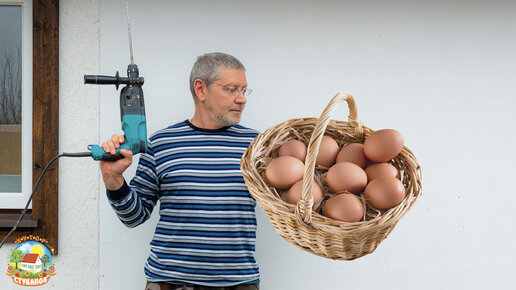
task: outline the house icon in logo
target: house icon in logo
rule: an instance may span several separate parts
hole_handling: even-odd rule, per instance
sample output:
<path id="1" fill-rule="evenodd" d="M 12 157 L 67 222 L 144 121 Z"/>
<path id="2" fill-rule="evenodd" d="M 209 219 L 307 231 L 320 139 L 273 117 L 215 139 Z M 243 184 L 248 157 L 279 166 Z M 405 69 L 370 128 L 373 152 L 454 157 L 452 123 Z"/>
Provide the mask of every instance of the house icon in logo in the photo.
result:
<path id="1" fill-rule="evenodd" d="M 25 254 L 23 259 L 20 263 L 20 269 L 22 269 L 33 273 L 40 272 L 42 267 L 42 262 L 38 254 L 36 253 L 29 253 Z"/>

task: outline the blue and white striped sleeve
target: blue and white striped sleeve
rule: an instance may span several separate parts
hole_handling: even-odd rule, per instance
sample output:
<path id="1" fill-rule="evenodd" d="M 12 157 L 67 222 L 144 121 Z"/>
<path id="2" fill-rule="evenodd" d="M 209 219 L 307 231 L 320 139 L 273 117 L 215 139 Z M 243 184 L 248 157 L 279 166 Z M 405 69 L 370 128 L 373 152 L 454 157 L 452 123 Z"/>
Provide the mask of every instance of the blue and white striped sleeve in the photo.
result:
<path id="1" fill-rule="evenodd" d="M 155 163 L 154 155 L 150 142 L 147 153 L 141 155 L 137 170 L 136 175 L 131 181 L 129 187 L 125 182 L 123 187 L 116 191 L 107 191 L 108 199 L 110 204 L 123 224 L 131 228 L 135 227 L 143 223 L 150 217 L 159 197 L 159 191 L 158 187 Z"/>

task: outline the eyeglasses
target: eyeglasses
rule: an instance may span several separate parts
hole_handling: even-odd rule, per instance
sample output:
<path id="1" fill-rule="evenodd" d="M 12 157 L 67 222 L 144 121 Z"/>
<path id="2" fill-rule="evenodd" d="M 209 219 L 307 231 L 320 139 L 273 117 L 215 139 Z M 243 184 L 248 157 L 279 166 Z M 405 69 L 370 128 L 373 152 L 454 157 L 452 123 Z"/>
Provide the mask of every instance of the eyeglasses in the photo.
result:
<path id="1" fill-rule="evenodd" d="M 241 87 L 229 85 L 222 85 L 217 83 L 213 83 L 220 86 L 231 95 L 236 97 L 237 96 L 241 94 L 242 94 L 246 97 L 250 95 L 251 94 L 253 90 L 245 87 Z"/>

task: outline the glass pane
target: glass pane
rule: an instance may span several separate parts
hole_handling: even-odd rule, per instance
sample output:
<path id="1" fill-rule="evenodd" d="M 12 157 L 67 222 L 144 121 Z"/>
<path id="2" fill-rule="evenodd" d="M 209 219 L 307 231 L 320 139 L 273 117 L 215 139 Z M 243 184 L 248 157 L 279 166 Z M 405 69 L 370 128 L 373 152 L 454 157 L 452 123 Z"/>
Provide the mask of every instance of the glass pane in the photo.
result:
<path id="1" fill-rule="evenodd" d="M 22 6 L 0 5 L 0 139 L 2 142 L 0 145 L 0 192 L 21 192 L 21 169 L 22 147 L 21 127 L 22 119 L 22 61 L 21 57 L 22 43 Z"/>

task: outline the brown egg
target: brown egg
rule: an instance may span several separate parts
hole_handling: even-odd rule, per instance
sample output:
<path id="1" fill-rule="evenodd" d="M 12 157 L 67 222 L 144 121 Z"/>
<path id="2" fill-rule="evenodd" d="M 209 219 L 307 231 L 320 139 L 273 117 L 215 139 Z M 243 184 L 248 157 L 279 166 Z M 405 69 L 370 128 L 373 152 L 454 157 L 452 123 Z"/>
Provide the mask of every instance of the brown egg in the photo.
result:
<path id="1" fill-rule="evenodd" d="M 327 183 L 331 190 L 338 193 L 339 192 L 347 191 L 353 193 L 358 193 L 362 191 L 365 187 L 367 183 L 367 176 L 362 168 L 355 164 L 348 162 L 341 162 L 332 166 L 328 171 L 326 177 Z"/>
<path id="2" fill-rule="evenodd" d="M 364 153 L 364 145 L 360 143 L 352 143 L 348 144 L 341 149 L 336 158 L 336 163 L 343 162 L 350 162 L 355 164 L 362 168 L 366 168 L 368 161 Z"/>
<path id="3" fill-rule="evenodd" d="M 364 214 L 364 207 L 361 200 L 357 196 L 353 194 L 347 193 L 338 194 L 330 198 L 325 204 L 323 208 L 323 215 L 330 218 L 342 221 L 349 222 L 357 222 L 361 220 Z"/>
<path id="4" fill-rule="evenodd" d="M 267 165 L 266 170 L 266 177 L 270 185 L 271 185 L 279 189 L 286 189 L 291 187 L 294 183 L 303 178 L 304 170 L 304 164 L 299 159 L 289 156 L 283 156 L 277 158 L 273 160 Z"/>
<path id="5" fill-rule="evenodd" d="M 405 189 L 401 181 L 395 177 L 387 176 L 381 176 L 372 180 L 367 186 L 364 192 L 364 197 L 374 208 L 382 210 L 386 210 L 396 206 L 402 202 L 405 197 Z"/>
<path id="6" fill-rule="evenodd" d="M 337 154 L 338 156 L 339 151 L 339 147 L 337 143 L 334 139 L 326 135 L 322 137 L 322 138 L 319 149 L 318 154 L 316 158 L 316 165 L 321 165 L 327 167 L 331 167 L 335 162 Z"/>
<path id="7" fill-rule="evenodd" d="M 401 151 L 403 147 L 404 143 L 404 139 L 402 135 L 398 131 L 391 129 L 385 129 L 373 132 L 370 136 L 368 136 L 364 143 L 364 152 L 367 158 L 372 161 L 377 162 L 386 162 L 397 156 Z"/>
<path id="8" fill-rule="evenodd" d="M 296 158 L 303 162 L 305 161 L 307 150 L 307 148 L 304 143 L 298 140 L 293 139 L 286 142 L 282 145 L 280 147 L 278 153 L 279 156 L 291 156 Z"/>
<path id="9" fill-rule="evenodd" d="M 368 182 L 369 182 L 376 178 L 380 176 L 389 176 L 399 178 L 399 173 L 397 169 L 392 165 L 388 163 L 376 163 L 369 165 L 365 170 L 366 176 L 367 174 Z"/>
<path id="10" fill-rule="evenodd" d="M 297 204 L 298 201 L 302 198 L 302 194 L 303 180 L 299 180 L 290 188 L 287 194 L 286 201 L 288 203 L 293 204 Z M 313 199 L 314 201 L 313 206 L 314 210 L 319 204 L 322 199 L 323 196 L 321 188 L 318 183 L 314 180 L 312 187 L 313 188 L 312 193 Z"/>

